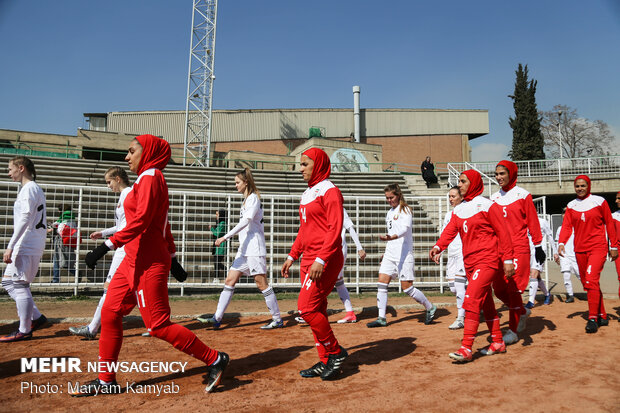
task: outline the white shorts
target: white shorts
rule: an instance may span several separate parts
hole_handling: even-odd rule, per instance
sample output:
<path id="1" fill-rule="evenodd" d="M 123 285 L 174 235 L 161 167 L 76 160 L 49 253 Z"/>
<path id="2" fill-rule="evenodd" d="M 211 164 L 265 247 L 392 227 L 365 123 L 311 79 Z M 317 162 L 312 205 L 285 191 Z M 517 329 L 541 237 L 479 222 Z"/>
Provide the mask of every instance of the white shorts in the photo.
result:
<path id="1" fill-rule="evenodd" d="M 38 272 L 41 255 L 34 256 L 32 255 L 14 255 L 12 258 L 13 263 L 7 264 L 4 274 L 5 277 L 9 277 L 14 281 L 25 281 L 29 283 L 32 283 Z"/>
<path id="2" fill-rule="evenodd" d="M 266 256 L 237 256 L 233 262 L 230 270 L 240 271 L 242 274 L 247 275 L 255 276 L 256 275 L 262 275 L 266 274 Z"/>
<path id="3" fill-rule="evenodd" d="M 393 279 L 397 279 L 397 278 L 401 281 L 414 281 L 415 279 L 414 257 L 412 253 L 408 253 L 400 262 L 393 261 L 384 257 L 381 262 L 379 273 L 389 275 Z"/>
<path id="4" fill-rule="evenodd" d="M 125 257 L 125 252 L 124 247 L 122 247 L 114 251 L 114 253 L 110 267 L 106 278 L 106 282 L 110 283 L 114 275 L 121 263 Z"/>
<path id="5" fill-rule="evenodd" d="M 544 270 L 544 262 L 543 264 L 539 264 L 536 259 L 534 251 L 532 251 L 530 255 L 530 269 L 536 270 L 540 272 L 543 272 Z"/>
<path id="6" fill-rule="evenodd" d="M 453 278 L 456 276 L 465 276 L 466 274 L 464 266 L 464 263 L 462 255 L 457 255 L 453 256 L 448 256 L 447 264 L 446 277 L 449 278 Z"/>
<path id="7" fill-rule="evenodd" d="M 575 257 L 570 257 L 566 256 L 564 257 L 560 257 L 560 271 L 563 272 L 571 272 L 577 276 L 579 276 L 579 271 L 577 263 Z"/>

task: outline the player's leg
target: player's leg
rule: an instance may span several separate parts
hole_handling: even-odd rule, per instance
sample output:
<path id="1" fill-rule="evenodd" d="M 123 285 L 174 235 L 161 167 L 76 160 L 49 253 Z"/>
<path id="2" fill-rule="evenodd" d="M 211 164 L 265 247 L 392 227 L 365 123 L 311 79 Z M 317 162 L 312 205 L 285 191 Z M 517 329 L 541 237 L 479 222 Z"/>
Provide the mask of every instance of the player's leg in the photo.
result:
<path id="1" fill-rule="evenodd" d="M 586 291 L 588 304 L 588 320 L 585 328 L 587 333 L 595 333 L 598 329 L 598 317 L 600 297 L 599 291 L 596 291 L 595 283 L 598 286 L 598 280 L 593 280 L 593 270 L 589 252 L 576 252 L 575 256 L 579 268 L 580 278 L 583 287 Z"/>
<path id="2" fill-rule="evenodd" d="M 255 282 L 258 288 L 263 294 L 267 307 L 269 310 L 273 320 L 269 323 L 261 327 L 261 329 L 268 329 L 281 328 L 284 326 L 282 321 L 279 307 L 276 295 L 272 287 L 268 284 L 266 276 L 266 261 L 265 257 L 249 257 L 250 265 L 250 273 L 254 276 Z"/>
<path id="3" fill-rule="evenodd" d="M 619 289 L 618 294 L 620 299 L 620 259 L 616 259 L 614 262 L 616 270 L 618 277 L 619 285 Z"/>
<path id="4" fill-rule="evenodd" d="M 336 282 L 335 287 L 340 298 L 344 306 L 345 310 L 345 317 L 337 321 L 341 324 L 348 323 L 355 323 L 357 320 L 355 313 L 354 314 L 349 292 L 344 281 L 344 265 L 339 274 Z"/>
<path id="5" fill-rule="evenodd" d="M 529 287 L 529 296 L 528 303 L 524 306 L 527 308 L 533 308 L 535 303 L 535 299 L 536 293 L 538 289 L 538 280 L 539 272 L 535 266 L 531 266 L 530 270 Z M 533 263 L 529 264 L 532 265 Z"/>
<path id="6" fill-rule="evenodd" d="M 244 273 L 249 275 L 249 267 L 246 257 L 240 256 L 235 259 L 231 267 L 225 280 L 225 284 L 219 298 L 215 313 L 214 313 L 213 317 L 203 318 L 198 316 L 198 320 L 204 323 L 207 323 L 212 325 L 215 330 L 219 328 L 225 312 L 231 301 L 235 290 L 235 286 L 239 279 Z"/>
<path id="7" fill-rule="evenodd" d="M 377 298 L 378 318 L 374 321 L 367 323 L 367 327 L 371 328 L 378 327 L 387 327 L 386 315 L 388 299 L 388 289 L 389 283 L 393 277 L 396 277 L 398 269 L 395 263 L 384 258 L 382 261 L 379 273 L 377 288 Z"/>
<path id="8" fill-rule="evenodd" d="M 457 310 L 457 320 L 461 320 L 461 323 L 464 319 L 465 311 L 463 308 L 463 303 L 467 287 L 467 280 L 465 276 L 457 275 L 455 278 L 456 300 Z"/>

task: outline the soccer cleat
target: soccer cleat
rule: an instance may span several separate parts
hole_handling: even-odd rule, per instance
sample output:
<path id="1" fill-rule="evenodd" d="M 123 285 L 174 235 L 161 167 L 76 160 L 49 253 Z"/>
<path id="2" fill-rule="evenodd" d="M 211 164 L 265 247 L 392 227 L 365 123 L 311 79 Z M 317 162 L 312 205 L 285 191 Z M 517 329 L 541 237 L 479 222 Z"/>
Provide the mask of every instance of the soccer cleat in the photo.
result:
<path id="1" fill-rule="evenodd" d="M 93 340 L 96 339 L 97 333 L 91 333 L 88 326 L 81 326 L 79 327 L 69 327 L 69 332 L 74 335 L 83 337 L 89 340 Z"/>
<path id="2" fill-rule="evenodd" d="M 426 311 L 425 322 L 423 322 L 427 325 L 431 324 L 431 323 L 435 316 L 437 310 L 437 306 L 433 304 L 431 308 L 432 309 L 430 309 Z"/>
<path id="3" fill-rule="evenodd" d="M 337 377 L 340 373 L 340 369 L 342 364 L 348 356 L 347 351 L 342 347 L 340 347 L 340 352 L 337 354 L 331 354 L 328 356 L 328 360 L 323 371 L 320 376 L 322 380 L 331 380 Z"/>
<path id="4" fill-rule="evenodd" d="M 106 394 L 120 394 L 122 391 L 121 385 L 120 387 L 115 380 L 108 384 L 102 384 L 98 378 L 84 385 L 79 385 L 75 392 L 68 392 L 73 397 L 85 397 L 101 395 Z"/>
<path id="5" fill-rule="evenodd" d="M 596 320 L 594 319 L 589 319 L 587 322 L 585 329 L 586 333 L 590 334 L 591 333 L 596 333 L 598 329 L 598 325 Z"/>
<path id="6" fill-rule="evenodd" d="M 504 333 L 503 338 L 503 340 L 505 344 L 506 345 L 510 345 L 516 343 L 519 339 L 516 333 L 509 329 Z"/>
<path id="7" fill-rule="evenodd" d="M 41 316 L 35 320 L 32 320 L 31 329 L 31 331 L 34 331 L 40 328 L 48 322 L 48 320 L 42 313 Z"/>
<path id="8" fill-rule="evenodd" d="M 451 353 L 449 353 L 449 357 L 457 362 L 462 363 L 464 363 L 472 361 L 472 352 L 471 350 L 464 347 L 461 347 L 460 349 L 455 352 Z"/>
<path id="9" fill-rule="evenodd" d="M 573 303 L 575 300 L 573 295 L 568 295 L 565 301 L 565 303 Z"/>
<path id="10" fill-rule="evenodd" d="M 204 392 L 210 392 L 220 383 L 223 373 L 229 362 L 229 356 L 223 352 L 219 352 L 219 361 L 208 367 L 207 378 L 207 385 Z"/>
<path id="11" fill-rule="evenodd" d="M 531 310 L 528 308 L 524 309 L 526 310 L 525 314 L 521 315 L 517 328 L 517 332 L 521 332 L 524 330 L 525 330 L 527 319 L 531 314 Z"/>
<path id="12" fill-rule="evenodd" d="M 337 321 L 337 323 L 341 324 L 348 323 L 356 323 L 357 321 L 356 315 L 352 312 L 347 312 L 346 316 L 343 318 Z"/>
<path id="13" fill-rule="evenodd" d="M 449 326 L 449 329 L 454 330 L 460 329 L 464 328 L 464 319 L 460 317 L 456 317 L 458 318 Z"/>
<path id="14" fill-rule="evenodd" d="M 300 324 L 307 324 L 307 322 L 300 316 L 296 317 L 295 316 L 295 321 Z"/>
<path id="15" fill-rule="evenodd" d="M 597 321 L 598 326 L 600 327 L 604 326 L 608 326 L 609 322 L 608 318 L 599 317 Z"/>
<path id="16" fill-rule="evenodd" d="M 480 352 L 483 356 L 492 355 L 500 353 L 505 353 L 506 351 L 506 347 L 505 343 L 499 343 L 493 342 L 492 344 L 485 348 L 480 351 Z"/>
<path id="17" fill-rule="evenodd" d="M 524 307 L 528 309 L 529 309 L 533 308 L 535 304 L 533 303 L 535 302 L 528 301 L 528 302 Z"/>
<path id="18" fill-rule="evenodd" d="M 544 300 L 544 305 L 550 305 L 552 301 L 552 297 L 550 294 L 546 296 Z"/>
<path id="19" fill-rule="evenodd" d="M 367 323 L 367 327 L 369 328 L 382 327 L 387 327 L 388 324 L 387 323 L 386 319 L 382 317 L 378 317 L 376 320 L 371 322 Z"/>
<path id="20" fill-rule="evenodd" d="M 267 324 L 260 327 L 260 329 L 267 330 L 272 329 L 283 328 L 284 326 L 283 321 L 281 320 L 273 320 Z"/>
<path id="21" fill-rule="evenodd" d="M 197 319 L 199 322 L 212 325 L 213 329 L 216 330 L 220 328 L 221 324 L 221 322 L 216 320 L 214 317 L 210 317 L 206 318 L 202 317 L 197 317 Z"/>
<path id="22" fill-rule="evenodd" d="M 21 333 L 18 329 L 12 333 L 7 335 L 5 335 L 0 337 L 0 342 L 12 342 L 19 341 L 28 340 L 32 338 L 32 332 L 25 333 Z"/>
<path id="23" fill-rule="evenodd" d="M 146 331 L 147 332 L 144 332 L 140 335 L 143 337 L 151 337 L 151 336 L 150 332 Z"/>
<path id="24" fill-rule="evenodd" d="M 325 370 L 326 366 L 323 362 L 320 361 L 308 369 L 302 370 L 299 372 L 301 376 L 302 377 L 307 378 L 320 377 L 324 370 Z"/>

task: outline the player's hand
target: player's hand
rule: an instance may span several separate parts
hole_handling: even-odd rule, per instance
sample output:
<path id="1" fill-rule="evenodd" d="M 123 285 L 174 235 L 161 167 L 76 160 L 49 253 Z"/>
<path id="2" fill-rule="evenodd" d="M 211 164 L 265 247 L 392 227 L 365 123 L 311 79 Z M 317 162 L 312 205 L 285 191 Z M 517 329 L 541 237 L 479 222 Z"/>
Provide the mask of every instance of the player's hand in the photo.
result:
<path id="1" fill-rule="evenodd" d="M 565 246 L 562 244 L 558 246 L 558 255 L 561 257 L 565 257 Z"/>
<path id="2" fill-rule="evenodd" d="M 382 235 L 379 237 L 381 241 L 389 241 L 393 239 L 391 235 L 385 234 L 387 235 Z"/>
<path id="3" fill-rule="evenodd" d="M 12 255 L 13 249 L 6 249 L 3 255 L 3 262 L 7 264 L 13 263 L 12 262 Z"/>
<path id="4" fill-rule="evenodd" d="M 90 234 L 90 239 L 93 240 L 101 239 L 103 236 L 101 231 L 97 231 Z"/>
<path id="5" fill-rule="evenodd" d="M 503 268 L 504 266 L 504 273 L 507 278 L 512 278 L 510 277 L 514 276 L 515 272 L 514 264 L 508 264 L 504 263 Z"/>
<path id="6" fill-rule="evenodd" d="M 618 257 L 619 254 L 617 249 L 613 250 L 610 249 L 609 254 L 610 257 L 612 261 L 615 261 Z"/>
<path id="7" fill-rule="evenodd" d="M 543 265 L 545 261 L 546 257 L 546 254 L 543 249 L 542 246 L 538 246 L 536 247 L 535 248 L 535 258 L 538 263 L 538 264 Z"/>
<path id="8" fill-rule="evenodd" d="M 315 261 L 312 265 L 308 274 L 310 279 L 314 281 L 314 280 L 318 280 L 322 275 L 324 267 L 324 265 L 319 262 Z"/>
<path id="9" fill-rule="evenodd" d="M 558 264 L 560 264 L 560 258 L 558 254 L 556 252 L 554 255 L 554 261 Z"/>
<path id="10" fill-rule="evenodd" d="M 86 254 L 85 261 L 87 267 L 94 270 L 96 265 L 97 261 L 105 255 L 110 249 L 105 243 L 103 243 Z"/>
<path id="11" fill-rule="evenodd" d="M 439 261 L 441 253 L 439 249 L 434 247 L 429 251 L 429 258 L 435 262 L 437 264 L 439 264 Z"/>
<path id="12" fill-rule="evenodd" d="M 224 237 L 219 237 L 221 238 L 216 239 L 214 243 L 214 244 L 217 248 L 221 243 L 225 241 Z"/>
<path id="13" fill-rule="evenodd" d="M 284 263 L 281 268 L 281 273 L 282 277 L 287 278 L 289 278 L 289 270 L 292 265 L 293 261 L 287 259 Z"/>
<path id="14" fill-rule="evenodd" d="M 171 262 L 171 269 L 170 271 L 176 280 L 180 282 L 184 282 L 187 278 L 188 274 L 187 273 L 178 261 L 176 257 L 172 257 Z"/>
<path id="15" fill-rule="evenodd" d="M 358 254 L 360 258 L 360 260 L 364 261 L 366 257 L 367 254 L 366 253 L 364 250 L 360 250 L 359 249 Z"/>

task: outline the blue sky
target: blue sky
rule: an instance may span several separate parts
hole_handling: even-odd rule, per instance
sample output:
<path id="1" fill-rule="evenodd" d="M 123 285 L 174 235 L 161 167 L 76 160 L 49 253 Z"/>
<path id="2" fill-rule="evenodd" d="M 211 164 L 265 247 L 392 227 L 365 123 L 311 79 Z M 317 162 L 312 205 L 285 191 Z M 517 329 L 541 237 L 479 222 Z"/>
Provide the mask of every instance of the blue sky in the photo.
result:
<path id="1" fill-rule="evenodd" d="M 514 112 L 508 94 L 512 94 L 517 63 L 528 64 L 530 76 L 538 81 L 537 102 L 540 110 L 550 110 L 556 103 L 575 107 L 582 117 L 606 121 L 620 140 L 620 1 L 610 0 L 433 1 L 396 0 L 385 2 L 362 0 L 294 1 L 219 0 L 213 105 L 215 109 L 284 108 L 352 108 L 352 85 L 362 86 L 361 105 L 367 108 L 489 109 L 490 134 L 472 141 L 474 160 L 495 160 L 505 156 L 513 136 L 507 120 Z M 131 0 L 35 2 L 0 0 L 0 128 L 75 135 L 77 127 L 85 127 L 82 113 L 140 110 L 185 110 L 192 0 Z"/>

